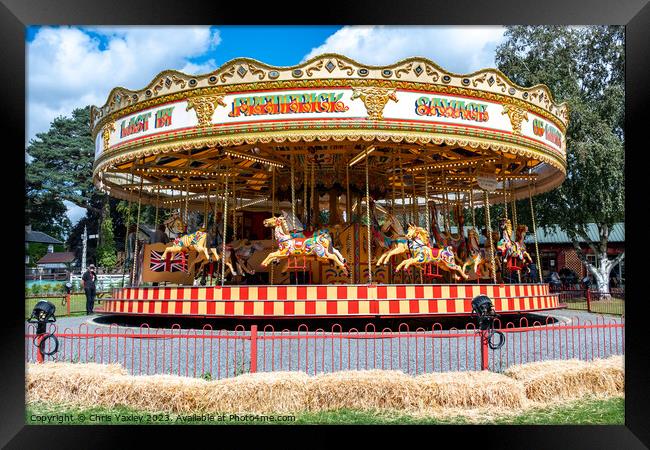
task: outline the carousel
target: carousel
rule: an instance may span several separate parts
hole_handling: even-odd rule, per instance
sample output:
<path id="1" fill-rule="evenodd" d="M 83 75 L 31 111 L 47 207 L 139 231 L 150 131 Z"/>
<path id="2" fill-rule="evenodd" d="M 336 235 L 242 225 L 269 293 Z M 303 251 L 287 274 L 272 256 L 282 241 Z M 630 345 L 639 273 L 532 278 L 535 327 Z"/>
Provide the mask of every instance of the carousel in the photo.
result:
<path id="1" fill-rule="evenodd" d="M 493 68 L 465 75 L 451 74 L 425 58 L 410 58 L 385 67 L 366 66 L 341 55 L 325 54 L 293 67 L 275 67 L 247 58 L 234 59 L 212 73 L 194 76 L 175 71 L 160 72 L 143 90 L 112 89 L 104 106 L 91 110 L 91 124 L 95 145 L 94 182 L 99 189 L 130 204 L 129 230 L 139 229 L 143 204 L 155 209 L 155 222 L 170 240 L 152 243 L 133 238 L 123 270 L 125 282 L 105 303 L 105 314 L 242 318 L 369 317 L 470 315 L 472 298 L 488 294 L 499 314 L 515 314 L 559 308 L 558 297 L 529 270 L 532 263 L 541 268 L 537 246 L 526 249 L 526 235 L 536 236 L 534 196 L 560 185 L 566 174 L 567 105 L 555 103 L 547 86 L 520 87 Z M 516 200 L 526 200 L 528 217 L 517 214 Z"/>

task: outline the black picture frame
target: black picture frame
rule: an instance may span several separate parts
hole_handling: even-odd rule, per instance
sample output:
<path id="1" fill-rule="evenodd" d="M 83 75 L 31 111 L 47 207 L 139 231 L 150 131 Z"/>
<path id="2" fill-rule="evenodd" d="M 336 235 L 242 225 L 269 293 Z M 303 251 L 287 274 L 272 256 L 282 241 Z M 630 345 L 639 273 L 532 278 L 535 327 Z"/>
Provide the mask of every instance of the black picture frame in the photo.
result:
<path id="1" fill-rule="evenodd" d="M 24 145 L 25 121 L 25 27 L 38 24 L 129 25 L 206 24 L 342 24 L 483 25 L 506 24 L 611 24 L 626 25 L 626 209 L 633 212 L 647 210 L 646 188 L 641 170 L 647 171 L 647 123 L 648 94 L 650 7 L 645 0 L 608 1 L 598 0 L 523 2 L 514 0 L 434 2 L 377 0 L 363 3 L 325 2 L 319 4 L 269 2 L 249 7 L 215 2 L 158 0 L 154 2 L 114 0 L 109 2 L 92 2 L 81 0 L 3 0 L 0 5 L 1 83 L 4 92 L 0 114 L 4 138 L 3 199 L 17 208 L 24 202 L 16 191 L 23 162 L 19 148 Z M 6 308 L 0 326 L 2 352 L 0 394 L 4 413 L 0 422 L 0 443 L 8 448 L 63 448 L 132 447 L 152 444 L 151 437 L 165 440 L 177 436 L 189 446 L 251 446 L 251 437 L 262 439 L 261 445 L 288 447 L 322 445 L 347 447 L 354 440 L 367 446 L 374 440 L 396 437 L 399 446 L 465 446 L 495 448 L 568 448 L 575 449 L 622 448 L 648 448 L 650 444 L 649 394 L 650 374 L 644 367 L 649 358 L 645 288 L 643 284 L 644 234 L 639 228 L 646 220 L 641 215 L 625 222 L 630 244 L 626 249 L 628 302 L 626 314 L 626 390 L 624 426 L 455 426 L 423 427 L 354 427 L 351 433 L 329 432 L 322 428 L 304 430 L 311 427 L 230 427 L 214 429 L 210 427 L 185 429 L 182 437 L 173 426 L 158 428 L 107 427 L 25 426 L 24 327 L 22 319 L 23 275 L 17 262 L 24 248 L 18 237 L 23 233 L 13 210 L 3 233 L 17 248 L 3 263 L 6 279 L 4 297 Z M 302 433 L 302 439 L 285 434 Z"/>

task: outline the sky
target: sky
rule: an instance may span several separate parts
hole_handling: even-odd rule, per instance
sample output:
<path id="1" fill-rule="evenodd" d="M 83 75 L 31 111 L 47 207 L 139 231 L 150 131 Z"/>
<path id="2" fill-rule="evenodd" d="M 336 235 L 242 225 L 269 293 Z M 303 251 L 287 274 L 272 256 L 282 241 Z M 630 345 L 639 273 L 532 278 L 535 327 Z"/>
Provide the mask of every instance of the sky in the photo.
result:
<path id="1" fill-rule="evenodd" d="M 212 26 L 52 27 L 40 26 L 27 28 L 27 115 L 26 146 L 38 133 L 47 131 L 52 120 L 59 116 L 70 116 L 73 109 L 90 105 L 103 106 L 111 89 L 118 86 L 136 90 L 144 88 L 160 71 L 174 69 L 190 74 L 203 74 L 214 70 L 236 57 L 252 58 L 270 65 L 291 66 L 323 53 L 333 52 L 342 54 L 367 65 L 387 65 L 408 57 L 421 56 L 429 58 L 447 70 L 456 73 L 467 73 L 494 66 L 495 48 L 503 41 L 505 29 L 501 27 L 391 26 Z M 65 201 L 73 225 L 85 215 L 84 209 Z"/>

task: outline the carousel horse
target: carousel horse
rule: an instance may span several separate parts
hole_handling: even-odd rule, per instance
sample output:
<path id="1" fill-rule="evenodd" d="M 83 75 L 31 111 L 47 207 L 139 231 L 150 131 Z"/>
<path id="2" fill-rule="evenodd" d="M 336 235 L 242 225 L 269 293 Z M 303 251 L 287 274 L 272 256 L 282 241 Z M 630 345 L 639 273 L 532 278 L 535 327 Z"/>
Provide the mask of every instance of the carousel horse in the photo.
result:
<path id="1" fill-rule="evenodd" d="M 210 261 L 210 256 L 208 252 L 208 248 L 206 247 L 207 233 L 203 230 L 199 230 L 193 233 L 180 236 L 175 239 L 168 245 L 160 258 L 165 259 L 168 253 L 175 254 L 173 253 L 183 252 L 188 253 L 192 250 L 197 251 L 198 255 L 205 256 L 206 261 Z M 195 259 L 192 269 L 193 270 L 197 262 Z M 218 258 L 215 250 L 214 255 Z"/>
<path id="2" fill-rule="evenodd" d="M 212 248 L 208 248 L 208 253 L 214 257 L 213 259 L 209 257 L 206 259 L 203 252 L 199 252 L 194 262 L 194 268 L 200 263 L 198 270 L 195 270 L 195 277 L 200 276 L 207 265 L 212 262 L 218 262 L 221 258 L 221 257 L 216 248 L 210 247 Z M 237 276 L 238 274 L 234 267 L 232 263 L 232 251 L 227 244 L 224 262 L 228 270 L 224 273 L 228 276 L 229 272 L 233 276 Z"/>
<path id="3" fill-rule="evenodd" d="M 248 265 L 248 261 L 252 256 L 256 252 L 264 249 L 264 245 L 260 242 L 252 242 L 246 239 L 245 239 L 231 243 L 227 248 L 227 253 L 229 246 L 233 252 L 234 251 L 235 262 L 237 267 L 242 275 L 244 274 L 255 275 L 255 270 Z"/>
<path id="4" fill-rule="evenodd" d="M 437 209 L 434 201 L 432 204 L 432 210 L 431 229 L 436 245 L 443 247 L 451 246 L 455 254 L 459 256 L 461 259 L 465 259 L 467 255 L 467 244 L 464 237 L 464 232 L 463 228 L 464 224 L 464 218 L 459 207 L 456 207 L 455 215 L 459 226 L 458 233 L 452 233 L 448 231 L 439 231 L 437 220 Z"/>
<path id="5" fill-rule="evenodd" d="M 516 248 L 515 255 L 522 261 L 525 266 L 532 263 L 532 259 L 530 255 L 526 250 L 526 246 L 524 242 L 525 238 L 528 228 L 525 224 L 520 224 L 517 228 L 516 235 L 515 244 L 514 242 Z"/>
<path id="6" fill-rule="evenodd" d="M 405 232 L 396 217 L 386 212 L 384 217 L 384 221 L 380 226 L 378 220 L 376 223 L 378 229 L 373 232 L 375 240 L 382 247 L 388 249 L 377 259 L 376 266 L 384 265 L 389 263 L 391 257 L 401 254 L 407 253 L 409 250 Z"/>
<path id="7" fill-rule="evenodd" d="M 464 280 L 468 279 L 468 275 L 464 272 L 463 268 L 456 264 L 452 247 L 448 246 L 444 248 L 433 247 L 429 245 L 429 236 L 426 230 L 413 224 L 409 224 L 408 231 L 406 235 L 413 256 L 403 261 L 395 268 L 395 273 L 402 269 L 408 270 L 411 265 L 422 266 L 423 264 L 432 263 L 441 269 L 449 272 L 453 274 L 456 280 L 463 278 Z"/>
<path id="8" fill-rule="evenodd" d="M 346 275 L 349 273 L 346 260 L 337 249 L 333 247 L 331 235 L 327 232 L 315 233 L 311 238 L 295 238 L 289 233 L 287 222 L 283 216 L 266 218 L 263 223 L 265 227 L 274 227 L 275 238 L 278 243 L 279 249 L 269 254 L 261 264 L 262 266 L 266 267 L 272 262 L 277 261 L 281 258 L 287 258 L 291 256 L 313 256 L 322 260 L 326 259 L 331 261 L 343 270 Z"/>
<path id="9" fill-rule="evenodd" d="M 464 272 L 467 266 L 472 266 L 472 270 L 480 279 L 486 272 L 489 276 L 491 265 L 485 249 L 480 248 L 478 232 L 472 227 L 468 232 L 468 256 L 464 260 L 464 262 L 462 267 Z"/>
<path id="10" fill-rule="evenodd" d="M 167 220 L 162 223 L 167 228 L 168 232 L 176 235 L 179 235 L 185 232 L 185 225 L 179 213 L 175 211 Z"/>
<path id="11" fill-rule="evenodd" d="M 530 264 L 532 259 L 526 250 L 524 242 L 527 225 L 518 225 L 516 241 L 513 241 L 510 236 L 512 235 L 512 227 L 509 219 L 503 218 L 500 222 L 501 238 L 496 246 L 496 254 L 502 258 L 502 262 L 506 263 L 511 259 L 518 259 L 525 264 Z"/>

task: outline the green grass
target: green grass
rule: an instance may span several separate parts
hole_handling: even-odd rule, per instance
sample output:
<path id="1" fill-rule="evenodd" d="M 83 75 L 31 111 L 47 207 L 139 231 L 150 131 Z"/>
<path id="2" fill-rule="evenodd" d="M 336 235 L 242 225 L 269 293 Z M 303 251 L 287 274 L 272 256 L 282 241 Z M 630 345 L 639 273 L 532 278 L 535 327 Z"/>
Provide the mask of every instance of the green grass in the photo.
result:
<path id="1" fill-rule="evenodd" d="M 600 300 L 596 301 L 591 301 L 591 312 L 595 313 L 620 315 L 624 314 L 625 308 L 624 310 L 625 302 L 620 299 L 613 298 L 610 300 L 604 301 Z M 586 300 L 580 300 L 566 302 L 568 309 L 587 311 L 587 304 Z"/>
<path id="2" fill-rule="evenodd" d="M 67 316 L 67 305 L 63 303 L 63 298 L 66 294 L 60 294 L 60 296 L 55 298 L 37 297 L 25 299 L 25 319 L 29 318 L 34 307 L 40 300 L 48 301 L 56 306 L 56 316 L 59 317 Z M 85 315 L 86 309 L 86 298 L 84 293 L 76 293 L 71 296 L 70 311 L 70 316 Z M 95 302 L 95 308 L 99 305 L 98 301 L 102 300 L 96 297 Z"/>
<path id="3" fill-rule="evenodd" d="M 577 401 L 556 407 L 530 410 L 520 415 L 509 417 L 502 417 L 494 420 L 477 422 L 462 416 L 441 419 L 422 417 L 416 417 L 400 414 L 352 410 L 342 410 L 314 413 L 308 412 L 297 415 L 295 421 L 285 422 L 260 422 L 232 421 L 226 414 L 226 420 L 219 420 L 217 413 L 213 421 L 190 422 L 193 424 L 249 424 L 253 423 L 294 424 L 344 424 L 351 425 L 374 424 L 384 425 L 397 424 L 458 424 L 485 423 L 489 424 L 536 425 L 548 424 L 555 425 L 569 424 L 574 425 L 624 425 L 624 398 L 612 398 L 610 399 L 589 399 Z M 105 408 L 100 407 L 86 408 L 79 408 L 41 403 L 33 403 L 26 407 L 26 424 L 44 424 L 36 416 L 46 416 L 53 417 L 53 424 L 83 424 L 87 425 L 98 424 L 104 425 L 109 424 L 178 424 L 189 423 L 179 419 L 173 414 L 152 414 L 125 407 Z"/>

